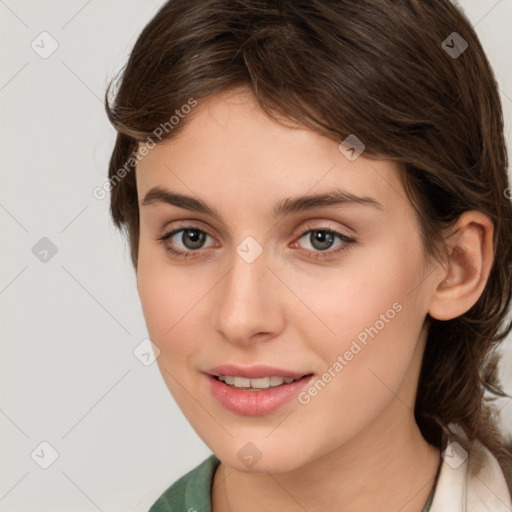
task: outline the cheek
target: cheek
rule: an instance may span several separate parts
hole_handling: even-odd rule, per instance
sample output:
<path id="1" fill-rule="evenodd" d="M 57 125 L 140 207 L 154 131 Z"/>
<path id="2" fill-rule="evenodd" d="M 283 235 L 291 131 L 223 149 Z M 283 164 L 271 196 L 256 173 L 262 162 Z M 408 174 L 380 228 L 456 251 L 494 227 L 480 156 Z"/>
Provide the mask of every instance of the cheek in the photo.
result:
<path id="1" fill-rule="evenodd" d="M 404 235 L 403 239 L 396 239 L 380 245 L 376 250 L 360 252 L 334 273 L 328 293 L 320 287 L 326 280 L 304 282 L 304 289 L 311 287 L 309 304 L 312 310 L 321 312 L 322 318 L 335 333 L 314 349 L 321 350 L 326 367 L 337 375 L 325 396 L 325 400 L 337 400 L 353 411 L 377 411 L 398 390 L 413 358 L 426 313 L 421 284 L 424 278 L 423 255 L 419 240 Z M 358 393 L 346 393 L 349 389 Z M 363 416 L 353 419 L 358 422 Z"/>
<path id="2" fill-rule="evenodd" d="M 165 331 L 171 328 L 176 319 L 176 300 L 172 300 L 176 295 L 172 293 L 171 283 L 163 276 L 161 267 L 150 254 L 143 250 L 139 250 L 138 268 L 137 275 L 137 284 L 138 292 L 148 331 L 153 342 L 159 345 L 162 340 L 162 336 Z"/>
<path id="3" fill-rule="evenodd" d="M 165 256 L 147 251 L 141 251 L 139 255 L 137 278 L 137 287 L 146 324 L 150 337 L 162 352 L 162 358 L 170 349 L 174 352 L 190 345 L 188 339 L 178 343 L 181 331 L 185 329 L 193 316 L 194 309 L 204 294 L 203 287 L 191 275 L 189 271 L 184 270 L 180 271 L 179 267 L 173 267 L 165 263 Z"/>
<path id="4" fill-rule="evenodd" d="M 322 268 L 318 266 L 314 271 L 302 272 L 297 269 L 282 269 L 283 281 L 295 283 L 293 289 L 307 307 L 298 307 L 295 313 L 297 325 L 306 325 L 306 320 L 310 328 L 316 327 L 316 332 L 322 332 L 326 341 L 323 346 L 337 350 L 348 350 L 352 340 L 359 338 L 363 343 L 365 339 L 373 339 L 372 334 L 382 339 L 386 333 L 391 337 L 403 339 L 411 343 L 416 343 L 409 336 L 418 323 L 422 324 L 422 306 L 418 298 L 424 273 L 423 264 L 423 257 L 419 240 L 405 233 L 401 237 L 387 240 L 384 238 L 372 246 L 371 250 L 360 248 L 340 261 L 340 265 Z"/>
<path id="5" fill-rule="evenodd" d="M 138 292 L 149 336 L 160 351 L 157 361 L 162 370 L 163 366 L 173 375 L 185 378 L 185 374 L 197 364 L 195 356 L 204 350 L 206 345 L 212 341 L 212 333 L 207 330 L 211 324 L 211 296 L 221 276 L 206 265 L 200 270 L 194 267 L 169 262 L 162 249 L 140 248 L 137 278 Z M 167 381 L 167 376 L 163 374 Z"/>
<path id="6" fill-rule="evenodd" d="M 421 284 L 424 277 L 423 258 L 420 241 L 404 232 L 403 238 L 385 241 L 368 251 L 359 251 L 337 268 L 323 269 L 324 275 L 300 276 L 301 295 L 307 298 L 307 304 L 330 329 L 325 328 L 315 319 L 317 329 L 312 329 L 313 321 L 306 328 L 305 315 L 314 316 L 302 309 L 302 321 L 297 311 L 295 322 L 309 331 L 302 334 L 307 339 L 313 339 L 312 333 L 321 331 L 327 334 L 310 345 L 310 349 L 322 358 L 325 373 L 321 376 L 321 381 L 328 382 L 325 393 L 312 389 L 312 396 L 317 393 L 313 407 L 320 414 L 332 416 L 333 421 L 353 422 L 353 428 L 359 428 L 370 417 L 378 413 L 400 388 L 412 362 L 426 312 L 421 294 Z M 328 403 L 338 403 L 340 408 L 328 407 Z M 344 416 L 348 410 L 352 411 L 350 421 Z M 317 388 L 322 389 L 322 384 L 318 383 Z"/>
<path id="7" fill-rule="evenodd" d="M 200 277 L 190 269 L 168 264 L 160 253 L 151 255 L 142 253 L 139 257 L 137 279 L 139 295 L 149 336 L 152 341 L 161 351 L 156 361 L 163 379 L 168 389 L 181 410 L 193 425 L 203 420 L 201 408 L 196 400 L 191 400 L 190 396 L 201 396 L 200 384 L 191 371 L 196 369 L 197 354 L 203 352 L 211 334 L 205 330 L 209 318 L 207 308 L 208 292 L 216 282 L 203 273 Z"/>

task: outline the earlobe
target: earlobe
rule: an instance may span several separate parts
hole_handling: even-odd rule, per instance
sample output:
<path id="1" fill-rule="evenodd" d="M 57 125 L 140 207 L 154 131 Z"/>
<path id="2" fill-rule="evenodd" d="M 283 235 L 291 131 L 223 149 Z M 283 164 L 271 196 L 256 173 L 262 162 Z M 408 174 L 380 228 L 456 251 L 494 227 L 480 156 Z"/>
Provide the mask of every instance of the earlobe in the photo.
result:
<path id="1" fill-rule="evenodd" d="M 455 318 L 467 312 L 478 300 L 486 285 L 493 261 L 493 223 L 486 215 L 477 211 L 468 211 L 461 215 L 457 223 L 451 231 L 452 234 L 447 241 L 449 255 L 445 263 L 444 272 L 433 293 L 430 304 L 429 311 L 430 316 L 439 320 L 447 320 Z"/>

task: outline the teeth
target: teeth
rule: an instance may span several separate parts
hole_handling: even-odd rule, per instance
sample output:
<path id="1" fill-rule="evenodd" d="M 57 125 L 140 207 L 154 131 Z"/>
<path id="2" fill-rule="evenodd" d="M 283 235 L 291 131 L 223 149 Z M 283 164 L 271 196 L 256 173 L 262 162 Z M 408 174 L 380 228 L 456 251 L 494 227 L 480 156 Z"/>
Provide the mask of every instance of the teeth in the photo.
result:
<path id="1" fill-rule="evenodd" d="M 224 376 L 220 375 L 217 377 L 228 385 L 238 388 L 244 388 L 265 389 L 282 385 L 284 383 L 288 384 L 300 378 L 286 378 L 275 376 L 251 379 L 242 377 L 232 376 Z"/>

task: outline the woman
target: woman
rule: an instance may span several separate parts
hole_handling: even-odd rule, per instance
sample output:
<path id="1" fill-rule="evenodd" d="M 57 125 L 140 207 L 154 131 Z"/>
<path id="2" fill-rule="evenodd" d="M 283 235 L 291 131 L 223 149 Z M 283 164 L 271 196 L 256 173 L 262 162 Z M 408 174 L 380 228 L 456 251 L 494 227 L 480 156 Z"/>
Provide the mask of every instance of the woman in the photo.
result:
<path id="1" fill-rule="evenodd" d="M 504 396 L 496 376 L 497 348 L 512 326 L 504 324 L 512 293 L 512 213 L 501 107 L 493 73 L 472 27 L 463 14 L 446 0 L 327 1 L 173 0 L 163 6 L 137 39 L 113 102 L 106 100 L 107 112 L 118 133 L 109 168 L 112 218 L 129 236 L 138 289 L 150 338 L 159 351 L 158 364 L 169 390 L 193 428 L 214 453 L 164 492 L 150 511 L 344 510 L 429 511 L 510 510 L 511 448 L 498 429 L 497 413 L 483 392 Z"/>

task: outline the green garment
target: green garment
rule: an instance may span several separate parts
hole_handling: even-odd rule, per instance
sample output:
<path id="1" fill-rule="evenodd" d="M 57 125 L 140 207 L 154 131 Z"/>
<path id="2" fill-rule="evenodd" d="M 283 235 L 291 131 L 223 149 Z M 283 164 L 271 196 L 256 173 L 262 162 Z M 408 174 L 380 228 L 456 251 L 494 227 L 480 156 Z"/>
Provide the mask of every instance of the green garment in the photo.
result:
<path id="1" fill-rule="evenodd" d="M 216 468 L 220 463 L 219 459 L 213 454 L 212 454 L 198 466 L 183 476 L 168 488 L 152 506 L 149 512 L 211 512 L 211 503 L 210 499 L 212 483 Z M 422 512 L 429 512 L 433 498 L 435 489 L 435 484 L 425 507 Z"/>

